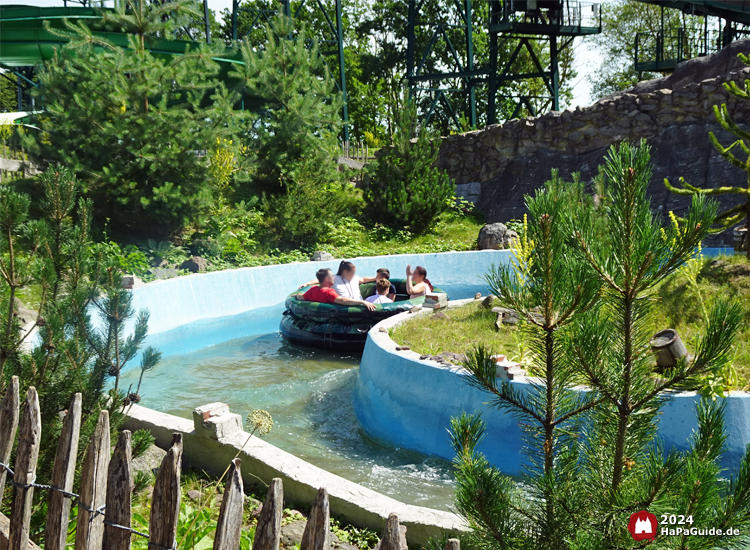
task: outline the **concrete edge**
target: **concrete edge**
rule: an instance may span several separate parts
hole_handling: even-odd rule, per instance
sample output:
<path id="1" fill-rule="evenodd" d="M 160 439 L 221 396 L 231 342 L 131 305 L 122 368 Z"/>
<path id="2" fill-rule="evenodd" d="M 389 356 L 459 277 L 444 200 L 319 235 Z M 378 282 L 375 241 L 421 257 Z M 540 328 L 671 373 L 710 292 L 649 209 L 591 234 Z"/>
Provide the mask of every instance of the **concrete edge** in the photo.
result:
<path id="1" fill-rule="evenodd" d="M 398 350 L 399 345 L 390 336 L 390 330 L 415 316 L 429 314 L 430 309 L 415 313 L 405 312 L 382 321 L 370 331 L 361 362 L 358 383 L 355 392 L 355 411 L 360 422 L 369 435 L 384 442 L 450 460 L 454 455 L 444 442 L 448 419 L 466 410 L 482 410 L 489 429 L 496 437 L 486 441 L 482 450 L 493 463 L 501 465 L 506 473 L 520 473 L 523 464 L 518 459 L 523 441 L 516 420 L 506 414 L 486 406 L 486 396 L 471 389 L 460 380 L 469 373 L 457 365 L 445 365 L 431 359 L 420 359 L 421 355 L 414 350 Z M 666 452 L 687 450 L 697 427 L 695 407 L 703 398 L 697 392 L 665 392 L 666 402 L 659 413 L 658 436 Z M 723 467 L 734 473 L 750 442 L 750 393 L 733 389 L 725 398 L 725 427 L 727 438 L 721 461 Z M 431 404 L 414 405 L 413 394 L 421 384 L 429 384 L 433 398 L 440 401 L 440 406 L 431 408 Z M 542 382 L 538 378 L 525 377 L 509 382 L 520 391 L 529 391 L 533 384 Z M 473 300 L 449 301 L 448 308 L 463 305 Z M 589 391 L 586 386 L 577 386 L 576 391 Z"/>
<path id="2" fill-rule="evenodd" d="M 190 468 L 201 469 L 212 475 L 219 476 L 239 451 L 243 480 L 246 485 L 268 484 L 275 477 L 283 479 L 285 502 L 312 505 L 318 488 L 326 487 L 329 494 L 331 515 L 341 517 L 355 526 L 381 531 L 389 514 L 397 513 L 401 524 L 407 526 L 407 540 L 413 544 L 426 545 L 431 537 L 467 532 L 468 527 L 461 518 L 452 513 L 403 503 L 326 471 L 274 446 L 258 437 L 241 430 L 218 435 L 188 420 L 133 404 L 129 409 L 124 428 L 133 431 L 146 428 L 154 435 L 157 446 L 167 449 L 174 433 L 181 433 L 183 437 L 183 466 Z"/>

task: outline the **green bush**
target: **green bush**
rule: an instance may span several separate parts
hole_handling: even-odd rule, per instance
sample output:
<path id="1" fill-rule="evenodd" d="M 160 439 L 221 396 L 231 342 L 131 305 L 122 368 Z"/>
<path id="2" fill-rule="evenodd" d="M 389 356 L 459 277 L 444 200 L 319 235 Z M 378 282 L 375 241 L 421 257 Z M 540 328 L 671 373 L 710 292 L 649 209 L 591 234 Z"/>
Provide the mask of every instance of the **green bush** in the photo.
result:
<path id="1" fill-rule="evenodd" d="M 367 174 L 364 195 L 367 215 L 371 221 L 397 229 L 405 229 L 418 234 L 427 230 L 438 216 L 452 207 L 455 193 L 455 184 L 444 170 L 434 166 L 439 152 L 440 140 L 433 140 L 426 130 L 419 131 L 415 142 L 411 142 L 417 128 L 417 115 L 415 103 L 407 100 L 405 109 L 396 114 L 396 128 L 391 146 L 383 149 L 381 154 Z"/>
<path id="2" fill-rule="evenodd" d="M 45 165 L 58 163 L 70 167 L 83 184 L 83 192 L 94 201 L 93 220 L 100 226 L 110 219 L 114 235 L 170 236 L 207 213 L 213 198 L 208 156 L 196 153 L 212 149 L 218 138 L 229 132 L 232 97 L 216 80 L 218 66 L 208 49 L 192 52 L 190 56 L 157 56 L 148 51 L 149 42 L 171 36 L 175 16 L 201 16 L 190 1 L 182 0 L 161 5 L 143 0 L 122 0 L 114 10 L 103 12 L 104 24 L 121 29 L 130 37 L 131 48 L 123 48 L 99 36 L 95 45 L 84 22 L 64 32 L 67 44 L 39 71 L 40 95 L 45 110 L 34 116 L 34 123 L 41 131 L 27 133 L 22 139 L 35 163 Z"/>
<path id="3" fill-rule="evenodd" d="M 325 237 L 331 226 L 347 215 L 356 208 L 357 198 L 353 191 L 345 184 L 327 186 L 305 181 L 300 181 L 289 187 L 285 194 L 264 196 L 262 203 L 266 215 L 264 223 L 266 232 L 266 237 L 269 241 L 292 247 L 313 245 Z"/>

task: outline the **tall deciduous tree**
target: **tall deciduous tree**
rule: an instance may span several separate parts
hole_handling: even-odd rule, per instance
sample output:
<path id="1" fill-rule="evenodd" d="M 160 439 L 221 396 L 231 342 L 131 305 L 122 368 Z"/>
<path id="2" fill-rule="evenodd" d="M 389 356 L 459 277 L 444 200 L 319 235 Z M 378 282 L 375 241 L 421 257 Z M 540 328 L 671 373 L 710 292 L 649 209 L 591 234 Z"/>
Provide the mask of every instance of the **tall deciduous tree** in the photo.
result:
<path id="1" fill-rule="evenodd" d="M 103 26 L 126 34 L 127 44 L 116 43 L 80 22 L 69 25 L 63 36 L 68 42 L 40 72 L 41 96 L 46 109 L 34 120 L 40 131 L 29 135 L 27 141 L 33 160 L 39 164 L 60 163 L 69 166 L 83 182 L 85 194 L 94 200 L 94 218 L 101 224 L 110 219 L 112 232 L 169 234 L 194 221 L 207 209 L 211 199 L 206 151 L 226 132 L 229 95 L 216 79 L 218 67 L 206 46 L 187 50 L 184 55 L 164 55 L 150 51 L 159 40 L 172 36 L 173 27 L 186 16 L 201 17 L 192 0 L 179 0 L 162 4 L 139 0 L 117 0 L 114 11 L 102 11 Z"/>

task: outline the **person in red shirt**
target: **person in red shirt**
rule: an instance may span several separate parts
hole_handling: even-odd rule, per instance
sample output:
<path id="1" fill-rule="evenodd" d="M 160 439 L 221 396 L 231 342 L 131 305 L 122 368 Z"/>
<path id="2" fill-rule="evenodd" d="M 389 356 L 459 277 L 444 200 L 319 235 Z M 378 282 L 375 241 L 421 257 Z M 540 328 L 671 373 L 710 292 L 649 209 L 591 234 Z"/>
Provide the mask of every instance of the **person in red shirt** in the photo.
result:
<path id="1" fill-rule="evenodd" d="M 342 305 L 350 305 L 363 306 L 371 310 L 375 310 L 375 305 L 364 300 L 349 299 L 338 295 L 333 288 L 334 280 L 334 275 L 330 269 L 321 269 L 315 274 L 320 285 L 314 286 L 304 293 L 302 298 L 307 301 L 319 302 Z"/>

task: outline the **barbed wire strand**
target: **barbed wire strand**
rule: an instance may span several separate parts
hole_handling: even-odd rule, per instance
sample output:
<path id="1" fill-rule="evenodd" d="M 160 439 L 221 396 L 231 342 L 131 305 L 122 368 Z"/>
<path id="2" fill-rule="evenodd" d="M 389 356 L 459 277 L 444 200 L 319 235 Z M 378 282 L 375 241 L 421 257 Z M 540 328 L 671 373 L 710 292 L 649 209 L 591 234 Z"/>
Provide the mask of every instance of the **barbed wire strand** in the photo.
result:
<path id="1" fill-rule="evenodd" d="M 78 499 L 77 507 L 93 515 L 90 519 L 101 515 L 105 515 L 106 506 L 102 506 L 97 509 L 91 509 L 80 502 L 80 495 L 50 485 L 34 483 L 24 484 L 15 482 L 14 478 L 15 474 L 11 467 L 1 462 L 0 463 L 0 470 L 3 470 L 9 474 L 8 484 L 23 490 L 27 490 L 31 488 L 55 491 L 70 499 Z M 148 539 L 150 535 L 129 527 L 117 524 L 104 518 L 103 523 L 108 526 L 126 531 L 132 534 Z M 175 548 L 165 547 L 150 541 L 148 541 L 148 548 L 155 548 L 159 550 L 178 550 Z"/>

